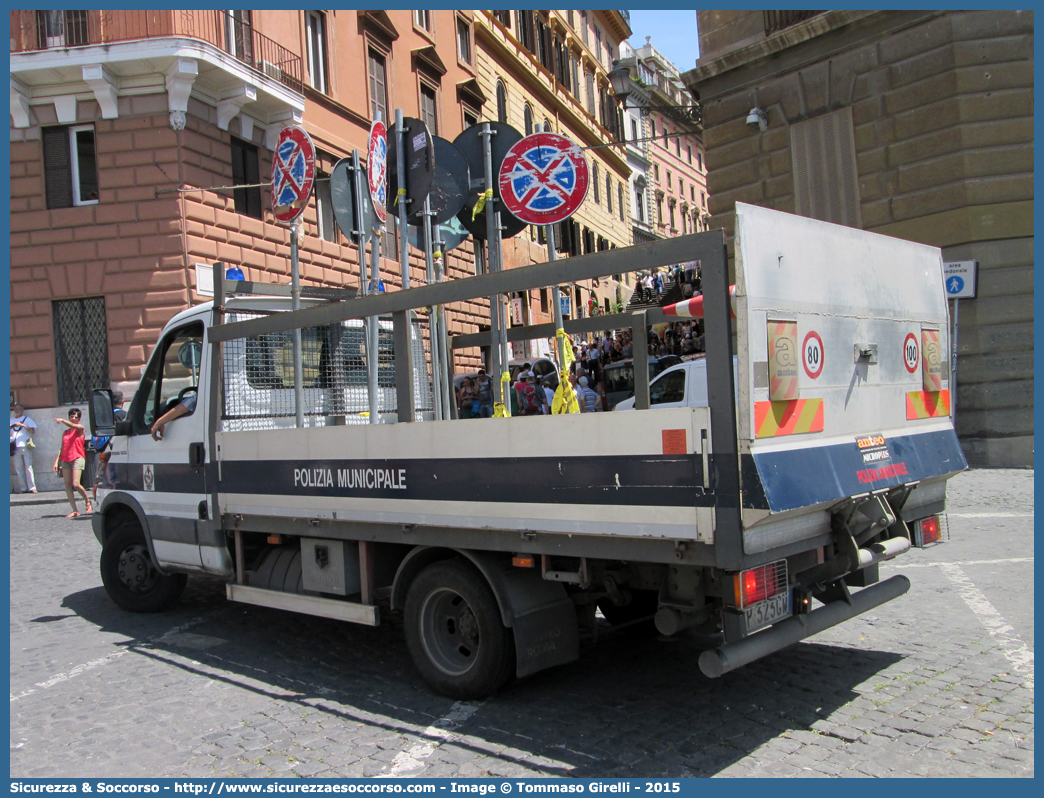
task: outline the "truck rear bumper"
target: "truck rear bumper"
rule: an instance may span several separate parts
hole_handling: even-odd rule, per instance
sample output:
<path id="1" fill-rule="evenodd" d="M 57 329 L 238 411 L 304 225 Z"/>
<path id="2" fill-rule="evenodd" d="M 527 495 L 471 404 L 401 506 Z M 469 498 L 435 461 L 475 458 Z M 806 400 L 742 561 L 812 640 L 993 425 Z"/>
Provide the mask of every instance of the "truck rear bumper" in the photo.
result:
<path id="1" fill-rule="evenodd" d="M 911 586 L 908 578 L 902 575 L 896 575 L 885 581 L 851 594 L 851 603 L 842 600 L 834 601 L 804 615 L 797 615 L 741 640 L 702 653 L 699 660 L 700 669 L 707 677 L 714 678 L 787 647 L 864 612 L 905 594 Z"/>

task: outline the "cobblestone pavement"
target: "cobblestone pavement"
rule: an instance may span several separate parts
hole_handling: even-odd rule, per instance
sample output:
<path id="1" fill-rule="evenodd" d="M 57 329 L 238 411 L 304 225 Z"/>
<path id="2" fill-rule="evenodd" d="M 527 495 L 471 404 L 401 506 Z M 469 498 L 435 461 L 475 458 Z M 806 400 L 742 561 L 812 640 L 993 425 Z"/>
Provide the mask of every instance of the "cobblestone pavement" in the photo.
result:
<path id="1" fill-rule="evenodd" d="M 882 570 L 882 578 L 903 571 L 914 584 L 909 594 L 796 646 L 713 681 L 701 676 L 696 663 L 703 641 L 687 636 L 637 641 L 620 633 L 583 647 L 581 661 L 515 682 L 485 703 L 454 702 L 430 693 L 411 667 L 397 616 L 374 629 L 226 602 L 219 582 L 191 578 L 183 600 L 165 615 L 132 615 L 117 610 L 100 586 L 97 545 L 87 519 L 64 520 L 65 506 L 22 505 L 11 509 L 11 774 L 18 777 L 49 776 L 409 776 L 442 777 L 513 776 L 1032 776 L 1033 770 L 1033 476 L 1032 471 L 976 471 L 959 476 L 950 487 L 950 543 L 910 554 Z"/>

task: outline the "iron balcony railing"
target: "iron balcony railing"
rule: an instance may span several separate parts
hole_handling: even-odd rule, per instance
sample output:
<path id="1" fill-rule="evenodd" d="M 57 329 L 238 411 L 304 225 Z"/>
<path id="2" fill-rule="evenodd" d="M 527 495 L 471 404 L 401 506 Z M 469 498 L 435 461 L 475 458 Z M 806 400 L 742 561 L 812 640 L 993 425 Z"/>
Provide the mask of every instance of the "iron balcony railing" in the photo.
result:
<path id="1" fill-rule="evenodd" d="M 25 52 L 166 37 L 186 37 L 204 41 L 228 53 L 251 68 L 279 81 L 294 92 L 302 93 L 302 57 L 260 33 L 252 25 L 249 11 L 196 10 L 71 10 L 44 11 L 21 10 L 11 12 L 11 52 Z"/>

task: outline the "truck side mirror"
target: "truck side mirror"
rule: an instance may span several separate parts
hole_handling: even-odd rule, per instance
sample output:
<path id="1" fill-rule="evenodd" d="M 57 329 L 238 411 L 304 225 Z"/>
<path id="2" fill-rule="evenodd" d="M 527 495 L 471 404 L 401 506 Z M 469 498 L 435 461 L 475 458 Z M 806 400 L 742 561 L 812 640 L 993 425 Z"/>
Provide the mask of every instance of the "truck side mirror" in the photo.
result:
<path id="1" fill-rule="evenodd" d="M 110 437 L 115 434 L 115 420 L 111 389 L 93 389 L 91 395 L 91 399 L 89 407 L 89 424 L 92 436 L 105 436 Z"/>

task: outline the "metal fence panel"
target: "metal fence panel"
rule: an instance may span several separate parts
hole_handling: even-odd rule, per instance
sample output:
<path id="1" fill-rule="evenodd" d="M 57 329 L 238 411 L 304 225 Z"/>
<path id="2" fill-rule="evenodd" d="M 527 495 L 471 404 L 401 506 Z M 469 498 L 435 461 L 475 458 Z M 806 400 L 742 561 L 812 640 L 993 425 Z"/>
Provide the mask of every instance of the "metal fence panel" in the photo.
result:
<path id="1" fill-rule="evenodd" d="M 293 375 L 293 336 L 291 330 L 226 341 L 223 351 L 223 406 L 221 427 L 223 432 L 294 427 L 296 417 Z M 302 376 L 305 425 L 310 427 L 369 423 L 368 366 L 363 320 L 353 320 L 302 329 Z M 428 319 L 418 316 L 413 325 L 412 341 L 415 372 L 416 419 L 431 418 L 433 402 Z M 382 319 L 378 323 L 378 411 L 381 416 L 397 414 L 392 322 Z M 266 315 L 259 312 L 236 311 L 228 314 L 227 322 L 241 321 Z"/>

